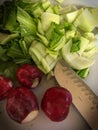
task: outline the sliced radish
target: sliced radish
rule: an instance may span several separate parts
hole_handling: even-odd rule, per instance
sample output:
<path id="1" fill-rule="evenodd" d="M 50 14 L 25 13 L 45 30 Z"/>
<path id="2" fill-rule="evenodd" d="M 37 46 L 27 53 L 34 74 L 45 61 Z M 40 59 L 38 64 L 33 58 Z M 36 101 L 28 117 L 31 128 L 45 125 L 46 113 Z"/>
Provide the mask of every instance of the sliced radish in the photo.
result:
<path id="1" fill-rule="evenodd" d="M 30 64 L 24 64 L 18 68 L 17 73 L 17 78 L 21 85 L 25 86 L 29 88 L 34 88 L 38 86 L 42 78 L 42 73 L 41 72 L 37 67 Z"/>
<path id="2" fill-rule="evenodd" d="M 9 78 L 2 76 L 0 76 L 0 100 L 4 99 L 5 98 L 6 98 L 8 91 L 13 87 L 13 83 L 12 82 Z"/>
<path id="3" fill-rule="evenodd" d="M 39 108 L 36 97 L 33 92 L 28 89 L 29 88 L 21 87 L 17 87 L 19 88 L 15 88 L 11 90 L 10 89 L 10 93 L 7 99 L 7 103 L 6 107 L 8 114 L 11 118 L 12 119 L 17 122 L 20 123 L 26 123 L 31 121 L 36 118 L 39 112 L 39 110 L 38 112 Z"/>

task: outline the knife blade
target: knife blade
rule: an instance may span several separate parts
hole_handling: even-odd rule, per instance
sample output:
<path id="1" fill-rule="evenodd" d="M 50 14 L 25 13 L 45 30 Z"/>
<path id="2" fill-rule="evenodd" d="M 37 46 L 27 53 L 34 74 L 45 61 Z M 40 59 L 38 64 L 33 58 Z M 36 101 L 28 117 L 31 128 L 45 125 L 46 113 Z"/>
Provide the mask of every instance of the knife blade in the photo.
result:
<path id="1" fill-rule="evenodd" d="M 98 130 L 98 98 L 96 94 L 95 96 L 95 94 L 85 82 L 74 72 L 64 60 L 59 60 L 56 65 L 54 69 L 54 74 L 57 81 L 60 86 L 65 88 L 69 90 L 71 92 L 73 100 L 73 103 L 77 109 L 93 130 Z"/>

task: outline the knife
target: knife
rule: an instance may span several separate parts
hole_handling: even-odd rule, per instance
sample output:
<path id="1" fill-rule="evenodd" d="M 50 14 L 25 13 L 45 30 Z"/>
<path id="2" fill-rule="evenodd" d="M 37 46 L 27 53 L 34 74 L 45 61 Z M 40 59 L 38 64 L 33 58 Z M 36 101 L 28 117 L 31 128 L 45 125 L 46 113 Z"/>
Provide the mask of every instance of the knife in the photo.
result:
<path id="1" fill-rule="evenodd" d="M 54 69 L 54 74 L 57 81 L 60 86 L 65 88 L 69 90 L 71 92 L 73 100 L 73 103 L 77 109 L 93 130 L 98 130 L 98 96 L 96 95 L 95 94 L 85 82 L 75 73 L 67 63 L 65 63 L 65 61 L 61 59 L 61 60 L 58 61 Z"/>

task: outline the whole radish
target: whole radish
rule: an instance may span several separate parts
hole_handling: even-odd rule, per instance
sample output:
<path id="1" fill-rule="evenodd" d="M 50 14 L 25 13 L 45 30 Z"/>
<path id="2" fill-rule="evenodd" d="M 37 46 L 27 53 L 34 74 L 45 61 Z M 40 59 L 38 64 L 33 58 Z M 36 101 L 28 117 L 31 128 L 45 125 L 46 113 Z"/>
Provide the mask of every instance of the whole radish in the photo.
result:
<path id="1" fill-rule="evenodd" d="M 72 96 L 70 92 L 64 88 L 59 87 L 55 86 L 57 87 L 52 87 L 48 89 L 47 90 L 44 95 L 42 99 L 41 105 L 42 109 L 44 112 L 49 118 L 50 119 L 53 121 L 57 121 L 56 122 L 64 120 L 67 116 L 68 115 L 70 106 L 72 102 Z"/>
<path id="2" fill-rule="evenodd" d="M 41 72 L 37 67 L 30 64 L 24 64 L 18 68 L 17 73 L 17 78 L 20 84 L 29 88 L 34 88 L 38 86 L 42 78 L 42 73 Z"/>

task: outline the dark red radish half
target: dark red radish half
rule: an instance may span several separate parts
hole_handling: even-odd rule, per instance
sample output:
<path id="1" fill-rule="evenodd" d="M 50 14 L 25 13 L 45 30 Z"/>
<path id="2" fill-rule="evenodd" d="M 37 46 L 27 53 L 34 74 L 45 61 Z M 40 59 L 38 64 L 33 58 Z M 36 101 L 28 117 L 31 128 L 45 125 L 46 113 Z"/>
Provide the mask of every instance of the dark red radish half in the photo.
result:
<path id="1" fill-rule="evenodd" d="M 13 83 L 10 79 L 6 77 L 1 75 L 0 78 L 0 100 L 2 100 L 6 98 L 7 96 L 8 91 L 13 87 Z"/>
<path id="2" fill-rule="evenodd" d="M 42 100 L 41 105 L 42 109 L 47 116 L 53 121 L 58 121 L 56 122 L 64 120 L 67 116 L 69 112 L 69 108 L 71 103 L 72 103 L 72 98 L 71 93 L 67 90 L 63 88 L 59 87 L 51 87 L 53 88 L 49 88 L 45 93 Z"/>
<path id="3" fill-rule="evenodd" d="M 10 93 L 7 99 L 7 103 L 6 107 L 8 115 L 15 121 L 19 123 L 26 123 L 31 121 L 36 118 L 39 112 L 39 108 L 35 94 L 27 88 L 23 87 L 17 87 L 19 88 L 15 88 L 11 90 L 10 89 Z"/>
<path id="4" fill-rule="evenodd" d="M 41 72 L 37 67 L 30 64 L 24 64 L 18 68 L 17 73 L 17 78 L 20 84 L 29 88 L 34 88 L 38 86 L 42 78 L 42 73 Z"/>

